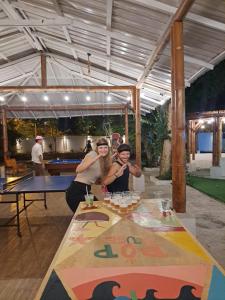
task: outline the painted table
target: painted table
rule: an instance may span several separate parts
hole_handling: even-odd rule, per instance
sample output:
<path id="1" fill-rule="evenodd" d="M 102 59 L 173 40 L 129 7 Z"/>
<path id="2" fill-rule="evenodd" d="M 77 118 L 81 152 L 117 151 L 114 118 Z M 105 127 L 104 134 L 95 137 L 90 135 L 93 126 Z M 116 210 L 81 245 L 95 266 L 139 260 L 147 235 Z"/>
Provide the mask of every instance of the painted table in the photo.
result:
<path id="1" fill-rule="evenodd" d="M 45 167 L 47 171 L 48 171 L 50 175 L 60 175 L 61 172 L 73 172 L 75 173 L 77 167 L 81 162 L 81 160 L 79 159 L 54 159 L 56 160 L 51 160 L 46 163 L 45 162 Z"/>
<path id="2" fill-rule="evenodd" d="M 136 210 L 128 215 L 122 217 L 109 209 L 102 204 L 98 204 L 98 208 L 94 210 L 83 210 L 81 206 L 73 218 L 65 236 L 45 277 L 35 299 L 50 300 L 65 300 L 69 299 L 88 300 L 173 300 L 195 300 L 199 299 L 218 300 L 225 300 L 225 282 L 224 271 L 197 241 L 183 226 L 173 212 L 165 216 L 160 211 L 158 202 L 154 200 L 144 200 Z"/>

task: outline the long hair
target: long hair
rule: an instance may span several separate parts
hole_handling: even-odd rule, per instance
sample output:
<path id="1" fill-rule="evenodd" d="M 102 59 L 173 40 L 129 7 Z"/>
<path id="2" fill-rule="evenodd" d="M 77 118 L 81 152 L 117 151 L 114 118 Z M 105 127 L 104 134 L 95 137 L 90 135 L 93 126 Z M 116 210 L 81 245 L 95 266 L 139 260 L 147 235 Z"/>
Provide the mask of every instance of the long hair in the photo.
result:
<path id="1" fill-rule="evenodd" d="M 106 176 L 107 175 L 112 164 L 112 162 L 110 150 L 108 143 L 108 141 L 104 138 L 99 138 L 96 143 L 97 144 L 108 145 L 108 154 L 104 157 L 100 157 L 99 161 L 101 170 L 101 176 L 102 178 Z M 98 155 L 98 147 L 97 145 L 95 150 Z"/>

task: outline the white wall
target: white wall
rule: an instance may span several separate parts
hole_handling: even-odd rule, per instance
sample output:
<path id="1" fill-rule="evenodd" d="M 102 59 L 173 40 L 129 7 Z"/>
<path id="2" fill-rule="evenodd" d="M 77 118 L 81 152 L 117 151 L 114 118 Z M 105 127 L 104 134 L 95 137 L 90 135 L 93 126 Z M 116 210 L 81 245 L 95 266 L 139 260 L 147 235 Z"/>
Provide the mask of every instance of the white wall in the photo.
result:
<path id="1" fill-rule="evenodd" d="M 96 141 L 101 137 L 97 136 L 63 136 L 61 137 L 57 137 L 56 140 L 57 152 L 61 153 L 70 152 L 82 152 L 85 147 L 87 139 L 90 139 L 92 142 L 92 146 L 94 149 L 96 145 Z M 35 141 L 34 139 L 25 139 L 18 141 L 17 139 L 16 147 L 17 153 L 30 153 L 33 145 L 34 145 Z M 54 138 L 48 137 L 43 139 L 43 148 L 44 152 L 51 152 L 50 147 L 49 149 L 49 144 L 52 144 L 52 151 L 56 151 L 55 150 Z"/>

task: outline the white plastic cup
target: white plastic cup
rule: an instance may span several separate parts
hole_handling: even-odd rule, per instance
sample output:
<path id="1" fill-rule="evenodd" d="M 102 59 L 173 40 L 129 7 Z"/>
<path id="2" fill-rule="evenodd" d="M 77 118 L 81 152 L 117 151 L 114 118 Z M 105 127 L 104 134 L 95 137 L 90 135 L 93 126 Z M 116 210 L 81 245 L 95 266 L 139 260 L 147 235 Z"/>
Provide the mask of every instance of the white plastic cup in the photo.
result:
<path id="1" fill-rule="evenodd" d="M 166 212 L 170 210 L 170 200 L 168 199 L 162 199 L 161 202 L 162 211 L 165 212 Z"/>

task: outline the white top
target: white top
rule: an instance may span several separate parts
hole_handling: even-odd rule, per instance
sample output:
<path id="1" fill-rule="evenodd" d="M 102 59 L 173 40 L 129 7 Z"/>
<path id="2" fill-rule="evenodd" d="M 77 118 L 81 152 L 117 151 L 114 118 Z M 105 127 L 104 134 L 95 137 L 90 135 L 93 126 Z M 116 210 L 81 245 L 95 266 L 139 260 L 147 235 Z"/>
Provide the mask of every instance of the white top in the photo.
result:
<path id="1" fill-rule="evenodd" d="M 92 164 L 89 168 L 82 172 L 77 174 L 75 178 L 75 182 L 76 181 L 90 185 L 96 182 L 97 179 L 101 177 L 101 172 L 100 163 L 98 159 L 96 162 Z M 95 151 L 91 151 L 84 157 L 88 157 L 93 158 L 97 156 L 97 154 Z"/>
<path id="2" fill-rule="evenodd" d="M 35 144 L 32 148 L 31 157 L 32 155 L 32 162 L 40 164 L 42 163 L 40 159 L 40 155 L 41 156 L 43 160 L 43 152 L 41 144 L 37 143 L 35 143 Z"/>

